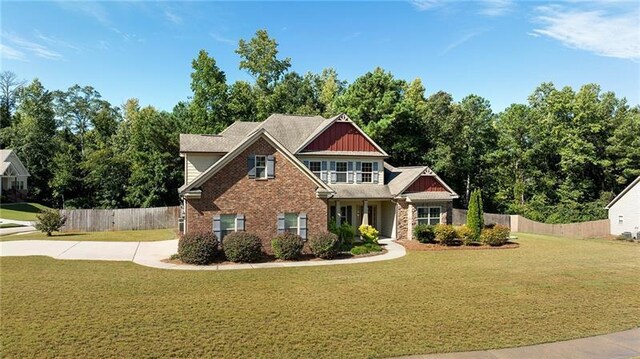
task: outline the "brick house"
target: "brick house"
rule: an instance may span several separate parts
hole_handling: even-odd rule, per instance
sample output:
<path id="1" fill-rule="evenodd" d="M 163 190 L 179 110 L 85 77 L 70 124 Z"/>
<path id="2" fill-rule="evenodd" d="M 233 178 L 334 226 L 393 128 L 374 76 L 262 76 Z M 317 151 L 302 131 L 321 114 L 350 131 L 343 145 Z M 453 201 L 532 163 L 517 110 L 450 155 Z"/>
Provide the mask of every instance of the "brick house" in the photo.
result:
<path id="1" fill-rule="evenodd" d="M 459 196 L 427 166 L 393 167 L 384 161 L 389 156 L 351 120 L 343 114 L 328 119 L 318 116 L 298 116 L 274 114 L 262 122 L 236 122 L 218 135 L 180 134 L 180 151 L 185 160 L 185 183 L 179 190 L 183 206 L 182 227 L 184 232 L 213 230 L 220 238 L 232 231 L 247 231 L 260 235 L 267 250 L 271 238 L 284 231 L 294 231 L 303 237 L 326 230 L 330 219 L 340 224 L 346 222 L 356 228 L 362 224 L 371 224 L 384 236 L 400 239 L 412 239 L 412 228 L 418 223 L 451 223 L 452 200 Z"/>

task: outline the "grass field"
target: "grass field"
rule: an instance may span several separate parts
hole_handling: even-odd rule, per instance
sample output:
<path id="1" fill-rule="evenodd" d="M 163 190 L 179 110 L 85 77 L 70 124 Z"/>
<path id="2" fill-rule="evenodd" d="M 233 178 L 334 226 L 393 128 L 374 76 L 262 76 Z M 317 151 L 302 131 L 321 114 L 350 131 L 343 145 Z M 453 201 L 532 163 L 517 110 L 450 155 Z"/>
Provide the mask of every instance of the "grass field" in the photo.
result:
<path id="1" fill-rule="evenodd" d="M 45 233 L 39 232 L 35 232 L 24 234 L 15 234 L 0 237 L 0 241 L 23 240 L 54 240 L 77 241 L 152 241 L 176 239 L 177 237 L 175 230 L 169 229 L 159 229 L 155 230 L 119 231 L 97 232 L 79 232 L 63 233 L 55 232 L 48 238 Z"/>
<path id="2" fill-rule="evenodd" d="M 78 261 L 58 261 L 44 257 L 2 258 L 0 265 L 2 276 L 1 306 L 0 357 L 304 357 L 346 357 L 361 358 L 510 347 L 589 336 L 628 329 L 640 325 L 640 245 L 614 241 L 564 239 L 520 234 L 518 249 L 466 251 L 409 252 L 406 257 L 386 262 L 350 265 L 210 272 L 158 270 L 129 263 Z"/>
<path id="3" fill-rule="evenodd" d="M 16 220 L 25 221 L 37 221 L 36 215 L 41 211 L 49 208 L 45 206 L 35 203 L 4 203 L 0 205 L 0 218 Z"/>

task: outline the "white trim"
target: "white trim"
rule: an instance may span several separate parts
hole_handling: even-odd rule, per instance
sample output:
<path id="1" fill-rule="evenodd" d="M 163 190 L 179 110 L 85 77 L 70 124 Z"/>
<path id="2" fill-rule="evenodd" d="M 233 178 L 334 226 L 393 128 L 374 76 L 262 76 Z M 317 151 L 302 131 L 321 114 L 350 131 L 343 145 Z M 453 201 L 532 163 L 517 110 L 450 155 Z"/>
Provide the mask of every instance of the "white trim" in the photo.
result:
<path id="1" fill-rule="evenodd" d="M 371 184 L 374 183 L 373 180 L 373 172 L 374 174 L 373 167 L 373 161 L 360 161 L 361 165 L 361 169 L 360 172 L 362 177 L 361 183 Z M 370 172 L 365 172 L 364 169 L 364 164 L 366 163 L 371 165 Z M 364 178 L 365 173 L 370 175 L 370 179 L 369 181 L 365 181 Z"/>
<path id="2" fill-rule="evenodd" d="M 348 167 L 348 162 L 350 161 L 335 161 L 336 167 L 335 171 L 336 177 L 335 185 L 336 184 L 348 184 L 348 176 L 349 172 Z M 344 164 L 345 166 L 345 170 L 343 171 L 338 171 L 338 164 Z M 340 174 L 344 174 L 345 181 L 338 181 L 338 175 Z"/>
<path id="3" fill-rule="evenodd" d="M 639 176 L 633 181 L 619 194 L 608 204 L 605 207 L 605 209 L 609 209 L 620 199 L 628 192 L 638 183 L 640 182 L 640 176 Z"/>
<path id="4" fill-rule="evenodd" d="M 427 221 L 426 225 L 431 225 L 431 219 L 435 219 L 436 217 L 431 217 L 430 209 L 435 208 L 439 209 L 439 213 L 437 217 L 438 220 L 438 224 L 442 223 L 442 207 L 440 206 L 420 205 L 416 206 L 416 224 L 421 224 L 418 222 L 422 219 L 426 219 Z M 419 214 L 419 209 L 421 208 L 425 208 L 427 212 L 427 217 L 420 217 Z"/>
<path id="5" fill-rule="evenodd" d="M 267 156 L 265 155 L 254 155 L 255 179 L 266 179 L 268 178 L 267 173 Z M 264 158 L 264 166 L 258 166 L 258 158 Z M 258 176 L 258 168 L 260 168 L 264 169 L 263 176 Z"/>

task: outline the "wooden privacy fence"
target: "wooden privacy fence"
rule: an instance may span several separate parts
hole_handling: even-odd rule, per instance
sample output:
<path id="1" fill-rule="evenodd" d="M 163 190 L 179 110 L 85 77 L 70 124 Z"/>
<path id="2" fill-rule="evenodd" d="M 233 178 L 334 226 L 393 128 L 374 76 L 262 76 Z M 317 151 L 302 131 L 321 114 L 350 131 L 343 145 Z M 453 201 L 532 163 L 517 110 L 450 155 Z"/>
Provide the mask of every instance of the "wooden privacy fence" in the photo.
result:
<path id="1" fill-rule="evenodd" d="M 610 236 L 610 223 L 608 219 L 584 222 L 561 224 L 548 224 L 534 221 L 518 215 L 512 215 L 511 226 L 512 232 L 521 232 L 548 235 L 582 239 L 587 238 L 601 238 Z"/>
<path id="2" fill-rule="evenodd" d="M 174 207 L 138 208 L 116 209 L 85 209 L 61 210 L 61 214 L 65 215 L 67 219 L 66 223 L 62 230 L 64 232 L 80 231 L 85 232 L 135 230 L 177 228 L 180 215 L 180 207 L 176 206 Z"/>
<path id="3" fill-rule="evenodd" d="M 493 223 L 509 227 L 511 228 L 510 215 L 502 214 L 484 213 L 484 223 L 486 224 Z M 459 225 L 466 224 L 467 218 L 467 210 L 459 209 L 452 209 L 452 225 Z"/>

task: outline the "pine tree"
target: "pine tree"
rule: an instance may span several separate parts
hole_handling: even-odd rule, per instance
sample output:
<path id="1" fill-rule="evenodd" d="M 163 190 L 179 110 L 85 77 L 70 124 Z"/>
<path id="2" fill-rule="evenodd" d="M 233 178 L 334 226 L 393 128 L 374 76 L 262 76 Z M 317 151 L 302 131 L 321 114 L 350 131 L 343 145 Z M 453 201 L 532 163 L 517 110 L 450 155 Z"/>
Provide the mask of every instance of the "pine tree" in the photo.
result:
<path id="1" fill-rule="evenodd" d="M 483 226 L 483 222 L 481 205 L 480 193 L 478 190 L 474 190 L 471 194 L 467 214 L 467 226 L 473 233 L 474 241 L 478 241 L 480 236 L 481 231 Z"/>

